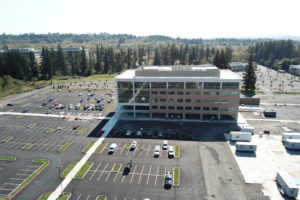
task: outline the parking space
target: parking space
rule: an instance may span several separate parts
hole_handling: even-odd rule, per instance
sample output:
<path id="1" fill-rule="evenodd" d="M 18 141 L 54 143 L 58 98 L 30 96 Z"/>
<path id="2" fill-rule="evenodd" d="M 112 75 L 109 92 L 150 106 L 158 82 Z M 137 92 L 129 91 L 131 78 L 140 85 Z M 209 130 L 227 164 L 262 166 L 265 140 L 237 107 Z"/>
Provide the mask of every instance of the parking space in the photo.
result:
<path id="1" fill-rule="evenodd" d="M 8 161 L 0 161 L 0 171 L 1 175 L 0 184 L 0 197 L 1 195 L 6 196 L 8 196 L 18 187 L 30 176 L 44 164 L 40 163 L 33 163 L 31 160 L 27 160 L 17 164 L 16 163 L 21 161 L 12 161 L 14 162 Z"/>

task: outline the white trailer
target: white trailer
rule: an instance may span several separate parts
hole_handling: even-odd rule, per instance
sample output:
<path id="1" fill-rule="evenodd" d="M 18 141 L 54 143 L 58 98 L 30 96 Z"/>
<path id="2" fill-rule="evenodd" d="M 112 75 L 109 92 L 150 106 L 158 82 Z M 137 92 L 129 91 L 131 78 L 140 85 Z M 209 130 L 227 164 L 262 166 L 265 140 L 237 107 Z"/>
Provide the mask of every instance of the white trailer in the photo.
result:
<path id="1" fill-rule="evenodd" d="M 251 126 L 243 126 L 241 129 L 242 132 L 251 132 L 252 136 L 254 133 L 254 128 Z"/>
<path id="2" fill-rule="evenodd" d="M 300 139 L 300 133 L 292 132 L 283 132 L 282 135 L 282 141 L 284 142 L 288 139 Z"/>
<path id="3" fill-rule="evenodd" d="M 285 147 L 288 149 L 295 149 L 300 150 L 300 139 L 287 139 L 285 142 Z"/>
<path id="4" fill-rule="evenodd" d="M 283 171 L 278 171 L 277 173 L 276 180 L 279 187 L 281 193 L 284 194 L 289 197 L 297 197 L 298 195 L 298 190 L 299 190 L 297 186 L 293 181 L 291 177 L 286 173 Z"/>
<path id="5" fill-rule="evenodd" d="M 234 141 L 245 141 L 250 142 L 252 138 L 252 136 L 251 132 L 245 132 L 235 131 L 231 131 L 230 134 L 230 139 Z"/>
<path id="6" fill-rule="evenodd" d="M 257 148 L 257 144 L 252 142 L 237 142 L 236 145 L 236 151 L 240 151 L 251 152 L 255 152 Z"/>

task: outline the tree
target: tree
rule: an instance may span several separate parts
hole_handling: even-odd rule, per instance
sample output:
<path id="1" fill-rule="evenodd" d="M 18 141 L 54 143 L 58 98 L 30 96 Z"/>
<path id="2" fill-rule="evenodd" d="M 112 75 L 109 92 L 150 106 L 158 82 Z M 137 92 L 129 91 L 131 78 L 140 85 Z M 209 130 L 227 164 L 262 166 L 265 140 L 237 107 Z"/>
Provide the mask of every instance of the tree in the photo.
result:
<path id="1" fill-rule="evenodd" d="M 65 52 L 64 53 L 60 44 L 58 44 L 57 49 L 55 61 L 55 66 L 56 70 L 60 72 L 59 74 L 62 75 L 67 75 L 68 73 L 68 64 Z"/>
<path id="2" fill-rule="evenodd" d="M 83 46 L 81 52 L 80 56 L 81 54 L 80 58 L 81 56 L 80 61 L 80 73 L 81 75 L 85 75 L 86 71 L 87 69 L 88 71 L 88 66 L 87 61 L 86 52 Z"/>
<path id="3" fill-rule="evenodd" d="M 96 60 L 95 69 L 96 73 L 101 74 L 99 73 L 103 72 L 103 69 L 101 64 L 102 60 L 101 52 L 97 43 L 96 50 Z"/>
<path id="4" fill-rule="evenodd" d="M 254 58 L 253 54 L 253 50 L 251 48 L 249 59 L 248 66 L 247 64 L 246 70 L 244 74 L 244 80 L 245 90 L 247 91 L 254 92 L 255 88 L 256 88 L 255 86 L 257 78 L 254 70 L 254 66 L 253 62 Z"/>
<path id="5" fill-rule="evenodd" d="M 217 67 L 219 68 L 220 64 L 220 59 L 219 61 L 220 57 L 220 54 L 218 48 L 216 52 L 216 53 L 213 59 L 213 64 Z"/>
<path id="6" fill-rule="evenodd" d="M 160 56 L 157 48 L 155 51 L 154 58 L 153 66 L 154 65 L 161 65 Z"/>
<path id="7" fill-rule="evenodd" d="M 38 70 L 38 65 L 36 61 L 34 53 L 31 51 L 29 54 L 29 58 L 30 74 L 30 80 L 33 76 L 34 77 L 38 78 L 39 73 Z"/>

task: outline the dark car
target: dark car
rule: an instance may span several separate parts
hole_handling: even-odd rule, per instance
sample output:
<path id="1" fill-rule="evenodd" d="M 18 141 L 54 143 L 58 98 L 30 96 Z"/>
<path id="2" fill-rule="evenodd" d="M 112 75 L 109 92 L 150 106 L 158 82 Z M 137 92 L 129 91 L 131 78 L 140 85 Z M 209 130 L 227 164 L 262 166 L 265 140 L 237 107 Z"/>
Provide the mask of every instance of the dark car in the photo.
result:
<path id="1" fill-rule="evenodd" d="M 43 102 L 42 105 L 43 106 L 47 105 L 47 102 Z"/>
<path id="2" fill-rule="evenodd" d="M 15 104 L 11 103 L 8 103 L 7 106 L 13 106 Z"/>
<path id="3" fill-rule="evenodd" d="M 130 162 L 128 162 L 125 166 L 124 168 L 123 175 L 128 175 L 132 166 L 132 163 Z"/>
<path id="4" fill-rule="evenodd" d="M 103 107 L 101 106 L 99 106 L 99 111 L 102 111 L 103 109 Z"/>
<path id="5" fill-rule="evenodd" d="M 85 110 L 89 107 L 88 106 L 86 103 L 84 106 L 84 110 Z"/>
<path id="6" fill-rule="evenodd" d="M 73 128 L 73 130 L 75 130 L 80 126 L 78 125 L 74 125 Z"/>
<path id="7" fill-rule="evenodd" d="M 170 171 L 167 171 L 165 175 L 165 180 L 164 187 L 166 188 L 170 188 L 172 185 L 172 175 Z"/>
<path id="8" fill-rule="evenodd" d="M 48 114 L 52 113 L 51 112 L 51 110 L 49 110 L 45 113 Z"/>
<path id="9" fill-rule="evenodd" d="M 24 113 L 25 113 L 29 111 L 28 109 L 25 109 L 21 112 Z"/>

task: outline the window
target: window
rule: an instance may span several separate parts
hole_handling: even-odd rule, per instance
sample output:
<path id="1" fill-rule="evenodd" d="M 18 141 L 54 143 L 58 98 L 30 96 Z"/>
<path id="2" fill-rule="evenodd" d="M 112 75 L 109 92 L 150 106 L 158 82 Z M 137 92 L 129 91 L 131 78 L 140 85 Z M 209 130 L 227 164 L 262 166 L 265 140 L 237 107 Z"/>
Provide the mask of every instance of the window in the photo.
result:
<path id="1" fill-rule="evenodd" d="M 230 102 L 227 100 L 222 100 L 221 102 L 222 104 L 226 104 Z"/>
<path id="2" fill-rule="evenodd" d="M 202 100 L 205 102 L 203 103 L 210 103 L 210 101 L 211 100 L 207 99 Z"/>
<path id="3" fill-rule="evenodd" d="M 163 87 L 163 89 L 167 88 L 167 86 L 166 82 L 152 82 L 151 84 L 151 88 L 155 88 L 162 89 Z"/>
<path id="4" fill-rule="evenodd" d="M 182 103 L 183 101 L 183 99 L 177 99 L 177 102 Z"/>
<path id="5" fill-rule="evenodd" d="M 175 92 L 173 91 L 169 91 L 168 94 L 171 95 L 175 95 Z"/>
<path id="6" fill-rule="evenodd" d="M 221 106 L 220 111 L 228 111 L 228 108 L 226 107 L 222 107 Z"/>
<path id="7" fill-rule="evenodd" d="M 212 107 L 212 111 L 218 111 L 220 109 L 217 107 Z"/>
<path id="8" fill-rule="evenodd" d="M 149 89 L 150 85 L 150 83 L 148 82 L 135 82 L 134 85 L 136 90 L 143 89 Z"/>
<path id="9" fill-rule="evenodd" d="M 210 92 L 208 91 L 204 91 L 203 95 L 210 95 Z"/>
<path id="10" fill-rule="evenodd" d="M 165 110 L 166 108 L 166 106 L 160 106 L 161 111 L 162 110 Z"/>
<path id="11" fill-rule="evenodd" d="M 235 99 L 231 99 L 230 102 L 232 104 L 237 104 L 238 102 L 239 101 Z"/>
<path id="12" fill-rule="evenodd" d="M 212 94 L 214 96 L 219 96 L 219 92 L 217 91 L 213 91 Z"/>
<path id="13" fill-rule="evenodd" d="M 185 107 L 185 110 L 192 110 L 192 107 Z"/>
<path id="14" fill-rule="evenodd" d="M 160 91 L 160 94 L 166 94 L 166 91 Z"/>
<path id="15" fill-rule="evenodd" d="M 153 102 L 158 102 L 158 99 L 157 98 L 153 98 L 152 101 Z"/>
<path id="16" fill-rule="evenodd" d="M 176 108 L 173 106 L 168 106 L 169 111 L 170 110 L 174 110 Z"/>
<path id="17" fill-rule="evenodd" d="M 220 89 L 220 82 L 204 82 L 204 89 Z"/>
<path id="18" fill-rule="evenodd" d="M 184 94 L 183 91 L 179 91 L 178 90 L 177 95 L 183 95 Z"/>
<path id="19" fill-rule="evenodd" d="M 201 92 L 197 91 L 194 93 L 197 95 L 201 95 Z"/>
<path id="20" fill-rule="evenodd" d="M 238 94 L 238 92 L 231 92 L 231 96 L 237 96 Z"/>
<path id="21" fill-rule="evenodd" d="M 185 102 L 190 103 L 191 103 L 191 99 L 185 99 Z"/>
<path id="22" fill-rule="evenodd" d="M 173 89 L 184 89 L 184 82 L 169 82 L 168 84 L 168 88 Z"/>
<path id="23" fill-rule="evenodd" d="M 123 110 L 133 110 L 135 108 L 133 106 L 125 105 L 123 106 Z"/>
<path id="24" fill-rule="evenodd" d="M 219 100 L 215 99 L 213 99 L 212 102 L 213 103 L 217 104 L 218 102 L 219 104 Z"/>
<path id="25" fill-rule="evenodd" d="M 194 107 L 194 110 L 201 110 L 201 107 Z"/>
<path id="26" fill-rule="evenodd" d="M 192 92 L 190 91 L 186 91 L 186 95 L 192 95 Z"/>
<path id="27" fill-rule="evenodd" d="M 166 102 L 166 99 L 160 99 L 160 102 Z"/>
<path id="28" fill-rule="evenodd" d="M 209 107 L 203 107 L 204 112 L 205 111 L 208 111 L 209 109 Z"/>
<path id="29" fill-rule="evenodd" d="M 222 85 L 222 89 L 239 89 L 239 83 L 233 82 L 229 82 L 227 83 L 223 82 Z"/>
<path id="30" fill-rule="evenodd" d="M 235 107 L 230 107 L 229 110 L 230 112 L 234 112 L 238 109 Z"/>
<path id="31" fill-rule="evenodd" d="M 174 99 L 169 99 L 168 102 L 172 102 L 171 103 L 175 102 Z"/>
<path id="32" fill-rule="evenodd" d="M 229 92 L 228 94 L 228 91 L 223 91 L 222 94 L 224 96 L 228 96 Z"/>
<path id="33" fill-rule="evenodd" d="M 132 82 L 119 82 L 117 83 L 118 89 L 118 99 L 120 103 L 132 103 L 134 101 L 133 96 L 133 86 Z"/>
<path id="34" fill-rule="evenodd" d="M 150 93 L 154 94 L 158 94 L 158 91 L 153 91 Z"/>
<path id="35" fill-rule="evenodd" d="M 202 82 L 186 82 L 186 89 L 202 89 Z"/>
<path id="36" fill-rule="evenodd" d="M 183 110 L 183 107 L 181 106 L 177 106 L 177 110 Z"/>
<path id="37" fill-rule="evenodd" d="M 158 106 L 152 106 L 152 109 L 158 109 Z"/>
<path id="38" fill-rule="evenodd" d="M 136 106 L 135 109 L 138 110 L 149 110 L 149 106 Z"/>
<path id="39" fill-rule="evenodd" d="M 196 99 L 195 102 L 197 103 L 201 103 L 201 99 Z"/>

